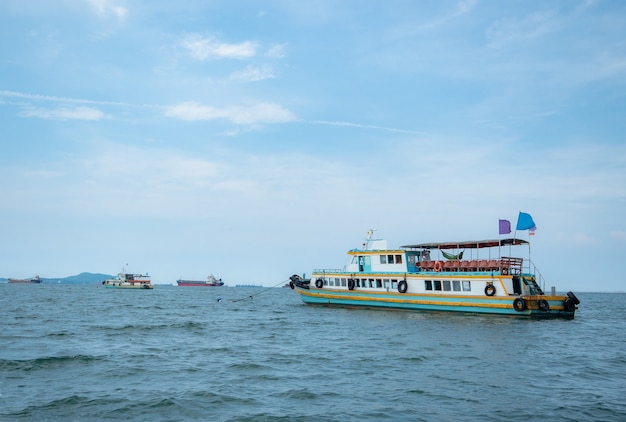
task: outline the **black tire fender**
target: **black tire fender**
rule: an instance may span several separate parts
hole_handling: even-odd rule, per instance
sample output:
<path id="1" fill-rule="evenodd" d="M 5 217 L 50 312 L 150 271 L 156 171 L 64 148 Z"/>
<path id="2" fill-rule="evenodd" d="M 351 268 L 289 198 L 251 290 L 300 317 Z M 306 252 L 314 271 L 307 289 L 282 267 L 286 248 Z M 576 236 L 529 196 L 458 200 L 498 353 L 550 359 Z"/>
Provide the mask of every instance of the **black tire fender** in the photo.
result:
<path id="1" fill-rule="evenodd" d="M 405 293 L 407 290 L 408 286 L 406 280 L 402 280 L 398 282 L 398 284 L 397 288 L 399 293 Z"/>
<path id="2" fill-rule="evenodd" d="M 563 306 L 565 310 L 565 311 L 570 312 L 574 311 L 576 306 L 574 301 L 570 298 L 569 298 L 565 300 L 564 299 Z"/>
<path id="3" fill-rule="evenodd" d="M 567 293 L 567 295 L 572 301 L 574 305 L 576 305 L 580 304 L 580 302 L 578 298 L 577 298 L 571 291 Z"/>
<path id="4" fill-rule="evenodd" d="M 526 310 L 526 301 L 522 298 L 516 298 L 513 303 L 513 306 L 516 311 L 521 312 Z"/>
<path id="5" fill-rule="evenodd" d="M 539 309 L 545 312 L 549 311 L 550 310 L 550 306 L 547 300 L 543 299 L 539 299 L 537 302 L 537 305 Z"/>

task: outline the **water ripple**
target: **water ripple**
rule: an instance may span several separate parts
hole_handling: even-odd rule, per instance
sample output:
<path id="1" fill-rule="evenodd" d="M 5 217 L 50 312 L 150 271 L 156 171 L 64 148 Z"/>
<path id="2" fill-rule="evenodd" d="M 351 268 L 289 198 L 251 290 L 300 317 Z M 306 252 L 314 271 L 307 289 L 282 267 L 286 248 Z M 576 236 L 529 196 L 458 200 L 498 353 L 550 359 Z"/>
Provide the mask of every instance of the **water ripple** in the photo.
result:
<path id="1" fill-rule="evenodd" d="M 529 321 L 517 318 L 328 308 L 303 305 L 291 289 L 275 289 L 254 297 L 257 289 L 204 289 L 159 287 L 147 293 L 105 290 L 91 286 L 41 286 L 35 290 L 0 284 L 0 310 L 3 323 L 0 342 L 0 420 L 106 420 L 165 421 L 189 420 L 250 421 L 473 420 L 488 421 L 567 420 L 626 420 L 626 361 L 624 320 L 626 295 L 580 294 L 581 308 L 574 321 Z"/>

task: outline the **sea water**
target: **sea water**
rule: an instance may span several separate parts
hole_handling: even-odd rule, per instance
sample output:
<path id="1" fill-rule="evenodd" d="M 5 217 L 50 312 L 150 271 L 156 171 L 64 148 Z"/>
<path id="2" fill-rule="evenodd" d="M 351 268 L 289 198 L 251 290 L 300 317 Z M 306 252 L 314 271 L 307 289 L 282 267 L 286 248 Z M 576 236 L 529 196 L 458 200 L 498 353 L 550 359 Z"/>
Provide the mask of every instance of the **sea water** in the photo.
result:
<path id="1" fill-rule="evenodd" d="M 626 294 L 577 293 L 581 302 L 575 320 L 531 320 L 509 317 L 320 307 L 304 305 L 293 290 L 286 288 L 215 288 L 156 286 L 154 290 L 115 290 L 92 285 L 0 285 L 0 421 L 109 420 L 158 421 L 204 420 L 229 421 L 317 420 L 332 421 L 391 420 L 431 421 L 435 420 L 520 421 L 534 420 L 609 421 L 626 420 Z"/>

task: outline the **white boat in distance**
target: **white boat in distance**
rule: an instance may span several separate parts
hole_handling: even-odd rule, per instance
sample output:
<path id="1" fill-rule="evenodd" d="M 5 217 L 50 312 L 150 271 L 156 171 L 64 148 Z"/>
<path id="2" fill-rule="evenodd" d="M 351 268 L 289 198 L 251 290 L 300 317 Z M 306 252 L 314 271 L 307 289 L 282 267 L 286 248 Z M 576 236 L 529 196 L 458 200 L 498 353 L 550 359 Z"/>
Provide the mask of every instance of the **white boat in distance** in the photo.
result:
<path id="1" fill-rule="evenodd" d="M 154 287 L 151 283 L 149 275 L 135 274 L 129 274 L 124 271 L 119 273 L 116 277 L 102 281 L 102 285 L 103 285 L 107 288 L 132 289 L 153 289 Z"/>

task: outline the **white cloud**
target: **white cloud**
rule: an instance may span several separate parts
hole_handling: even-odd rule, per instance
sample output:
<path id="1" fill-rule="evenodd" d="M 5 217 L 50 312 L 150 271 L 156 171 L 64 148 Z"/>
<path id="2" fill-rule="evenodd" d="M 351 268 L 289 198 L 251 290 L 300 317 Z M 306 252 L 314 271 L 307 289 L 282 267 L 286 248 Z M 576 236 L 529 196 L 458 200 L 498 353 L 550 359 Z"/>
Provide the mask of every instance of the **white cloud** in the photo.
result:
<path id="1" fill-rule="evenodd" d="M 420 134 L 421 132 L 410 130 L 397 128 L 372 125 L 351 122 L 337 121 L 333 121 L 315 120 L 308 123 L 323 125 L 351 127 L 358 128 L 379 130 L 402 133 Z"/>
<path id="2" fill-rule="evenodd" d="M 619 240 L 626 240 L 626 231 L 620 230 L 615 230 L 617 231 L 612 231 L 609 233 L 610 237 Z"/>
<path id="3" fill-rule="evenodd" d="M 268 50 L 267 55 L 268 57 L 273 58 L 282 58 L 286 56 L 285 49 L 285 44 L 279 44 L 273 46 Z"/>
<path id="4" fill-rule="evenodd" d="M 141 108 L 164 109 L 167 116 L 189 121 L 197 121 L 223 119 L 239 124 L 276 123 L 283 123 L 297 120 L 297 116 L 287 109 L 279 105 L 271 103 L 261 103 L 249 105 L 222 108 L 191 102 L 185 102 L 167 107 L 156 105 L 136 104 L 57 97 L 0 90 L 0 98 L 4 96 L 34 100 L 36 102 L 44 102 L 59 103 L 58 107 L 53 109 L 37 108 L 27 104 L 19 104 L 23 109 L 20 115 L 26 117 L 35 117 L 51 119 L 101 120 L 110 116 L 95 108 L 86 106 L 68 107 L 63 107 L 63 104 L 72 103 L 109 106 Z M 271 68 L 257 68 L 251 67 L 239 73 L 231 75 L 231 79 L 246 82 L 271 77 Z"/>
<path id="5" fill-rule="evenodd" d="M 102 16 L 113 15 L 117 18 L 118 21 L 122 21 L 125 20 L 128 14 L 128 8 L 118 5 L 116 1 L 112 0 L 88 0 L 90 4 L 94 7 L 97 13 Z"/>
<path id="6" fill-rule="evenodd" d="M 225 108 L 220 108 L 199 104 L 195 102 L 185 102 L 169 107 L 165 113 L 167 116 L 177 118 L 188 121 L 197 121 L 221 119 L 226 119 L 238 124 L 273 123 L 282 123 L 296 120 L 296 116 L 288 110 L 278 105 L 269 103 L 262 103 L 249 106 L 236 106 Z"/>
<path id="7" fill-rule="evenodd" d="M 26 93 L 7 90 L 0 90 L 0 97 L 9 97 L 25 99 L 36 101 L 40 101 L 62 103 L 75 103 L 84 104 L 101 105 L 140 108 L 156 108 L 159 106 L 144 104 L 135 104 L 120 102 L 95 100 L 76 98 L 52 96 L 48 95 Z"/>
<path id="8" fill-rule="evenodd" d="M 105 118 L 106 114 L 99 110 L 89 107 L 77 107 L 73 108 L 62 108 L 52 109 L 32 108 L 28 108 L 20 113 L 21 116 L 28 117 L 36 117 L 45 119 L 66 120 L 100 120 Z"/>
<path id="9" fill-rule="evenodd" d="M 211 37 L 203 37 L 196 34 L 187 36 L 182 42 L 182 45 L 194 59 L 201 60 L 206 60 L 210 58 L 219 58 L 242 59 L 253 57 L 256 53 L 257 43 L 250 41 L 246 41 L 236 44 L 223 43 Z"/>
<path id="10" fill-rule="evenodd" d="M 270 66 L 266 65 L 260 66 L 249 66 L 242 70 L 234 72 L 226 79 L 229 81 L 243 83 L 254 82 L 274 78 L 274 74 L 273 70 Z"/>
<path id="11" fill-rule="evenodd" d="M 496 48 L 507 47 L 511 45 L 523 44 L 529 41 L 544 37 L 548 34 L 553 32 L 560 24 L 553 11 L 544 11 L 542 12 L 535 12 L 520 19 L 501 19 L 494 24 L 486 31 L 486 35 L 489 40 L 489 46 Z"/>

